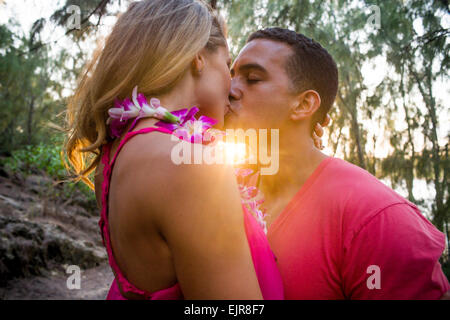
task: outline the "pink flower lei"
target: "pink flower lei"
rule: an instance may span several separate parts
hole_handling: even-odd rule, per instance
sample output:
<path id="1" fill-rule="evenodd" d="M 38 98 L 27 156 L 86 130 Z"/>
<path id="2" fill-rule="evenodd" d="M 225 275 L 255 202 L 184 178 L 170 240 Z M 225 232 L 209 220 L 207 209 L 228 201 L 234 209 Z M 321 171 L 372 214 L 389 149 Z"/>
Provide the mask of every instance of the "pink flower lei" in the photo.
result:
<path id="1" fill-rule="evenodd" d="M 237 168 L 235 172 L 241 197 L 241 201 L 253 215 L 264 231 L 267 235 L 267 224 L 265 218 L 267 217 L 266 210 L 261 207 L 264 202 L 264 198 L 262 192 L 255 186 L 249 181 L 255 176 L 255 172 L 251 169 L 245 168 Z"/>
<path id="2" fill-rule="evenodd" d="M 138 120 L 144 118 L 154 118 L 160 120 L 155 126 L 168 129 L 175 135 L 181 139 L 192 142 L 202 141 L 202 137 L 205 132 L 213 127 L 217 122 L 216 120 L 205 116 L 200 116 L 197 120 L 195 116 L 200 110 L 196 107 L 183 109 L 172 112 L 161 106 L 160 100 L 153 98 L 148 101 L 144 94 L 138 92 L 135 86 L 132 95 L 132 99 L 127 98 L 122 101 L 116 98 L 114 107 L 108 110 L 109 117 L 107 121 L 110 131 L 110 136 L 113 138 L 121 137 L 130 120 L 134 119 L 133 123 L 130 130 L 134 128 Z M 200 125 L 201 132 L 194 131 L 194 124 Z"/>

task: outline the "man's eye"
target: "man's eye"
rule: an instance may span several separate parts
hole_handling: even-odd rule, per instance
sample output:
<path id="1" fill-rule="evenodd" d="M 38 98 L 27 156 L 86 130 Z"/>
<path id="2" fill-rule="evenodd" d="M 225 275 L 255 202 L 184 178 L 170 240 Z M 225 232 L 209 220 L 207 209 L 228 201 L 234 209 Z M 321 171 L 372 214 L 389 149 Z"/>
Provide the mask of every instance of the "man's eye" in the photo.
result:
<path id="1" fill-rule="evenodd" d="M 254 84 L 259 82 L 260 81 L 262 80 L 256 79 L 249 79 L 251 78 L 247 79 L 247 82 L 250 84 Z"/>

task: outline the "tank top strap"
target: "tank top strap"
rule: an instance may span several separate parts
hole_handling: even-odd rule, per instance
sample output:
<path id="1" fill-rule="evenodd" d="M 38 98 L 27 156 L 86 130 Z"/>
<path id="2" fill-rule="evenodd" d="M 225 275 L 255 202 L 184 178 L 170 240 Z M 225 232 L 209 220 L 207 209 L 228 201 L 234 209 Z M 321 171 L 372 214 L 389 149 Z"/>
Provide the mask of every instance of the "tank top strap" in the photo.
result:
<path id="1" fill-rule="evenodd" d="M 113 157 L 112 161 L 110 161 L 110 154 L 112 147 L 112 143 L 111 142 L 104 145 L 102 149 L 102 162 L 104 166 L 103 171 L 102 198 L 102 208 L 99 223 L 103 243 L 107 251 L 109 263 L 115 275 L 116 280 L 114 282 L 118 281 L 125 292 L 131 292 L 142 296 L 146 299 L 152 299 L 160 297 L 168 299 L 182 296 L 181 290 L 178 283 L 170 288 L 153 293 L 148 292 L 144 290 L 140 290 L 128 281 L 121 271 L 114 257 L 112 250 L 109 232 L 108 213 L 108 198 L 110 186 L 110 181 L 113 167 L 119 153 L 125 144 L 135 136 L 152 132 L 159 132 L 169 134 L 173 132 L 165 128 L 149 127 L 136 131 L 129 131 L 121 141 L 118 148 Z M 120 296 L 117 289 L 116 296 Z"/>
<path id="2" fill-rule="evenodd" d="M 127 142 L 137 135 L 144 134 L 157 131 L 158 132 L 169 134 L 173 133 L 169 130 L 164 128 L 150 127 L 149 128 L 145 128 L 137 131 L 134 131 L 128 132 L 124 138 L 120 143 L 118 148 L 113 157 L 111 163 L 110 161 L 110 166 L 114 166 L 113 165 L 119 153 Z"/>
<path id="3" fill-rule="evenodd" d="M 153 127 L 149 127 L 136 131 L 129 131 L 122 140 L 119 145 L 119 146 L 114 155 L 112 161 L 110 159 L 110 154 L 112 147 L 112 142 L 103 145 L 102 152 L 102 164 L 104 165 L 103 172 L 102 195 L 102 210 L 100 219 L 99 224 L 102 231 L 107 221 L 107 210 L 105 210 L 107 205 L 109 189 L 110 187 L 110 181 L 113 167 L 119 153 L 122 149 L 126 143 L 134 137 L 140 134 L 144 134 L 154 132 L 159 132 L 163 133 L 172 134 L 170 130 L 163 128 Z"/>

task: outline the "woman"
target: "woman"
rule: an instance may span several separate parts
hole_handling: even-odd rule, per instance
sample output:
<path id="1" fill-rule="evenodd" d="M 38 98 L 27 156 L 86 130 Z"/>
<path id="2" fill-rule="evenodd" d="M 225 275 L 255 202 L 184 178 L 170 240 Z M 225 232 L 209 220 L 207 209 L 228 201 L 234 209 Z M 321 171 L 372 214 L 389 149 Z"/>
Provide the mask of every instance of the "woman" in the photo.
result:
<path id="1" fill-rule="evenodd" d="M 171 151 L 176 143 L 171 138 L 171 132 L 158 126 L 158 120 L 150 117 L 122 122 L 115 129 L 110 118 L 115 113 L 110 110 L 115 100 L 129 97 L 135 86 L 152 101 L 136 95 L 133 100 L 137 106 L 159 103 L 170 112 L 186 107 L 198 106 L 201 115 L 216 119 L 220 129 L 229 104 L 228 97 L 230 86 L 230 60 L 224 29 L 216 15 L 204 2 L 197 0 L 148 0 L 131 4 L 127 12 L 119 18 L 103 49 L 87 70 L 68 108 L 68 118 L 70 133 L 66 146 L 67 155 L 74 171 L 82 180 L 91 185 L 87 175 L 96 169 L 95 191 L 102 214 L 100 226 L 112 269 L 116 277 L 107 299 L 283 299 L 283 291 L 281 279 L 273 256 L 264 233 L 253 216 L 242 206 L 233 167 L 223 165 L 175 165 L 171 160 Z M 134 107 L 130 99 L 116 104 L 129 112 Z"/>
<path id="2" fill-rule="evenodd" d="M 154 0 L 133 3 L 119 19 L 100 54 L 87 71 L 68 108 L 69 124 L 71 129 L 66 148 L 72 167 L 87 182 L 87 174 L 96 169 L 96 193 L 102 212 L 101 226 L 111 265 L 116 278 L 109 294 L 110 299 L 282 299 L 282 287 L 274 258 L 265 239 L 263 250 L 255 251 L 249 239 L 256 239 L 261 246 L 261 232 L 248 214 L 244 216 L 232 168 L 218 165 L 174 165 L 169 159 L 174 143 L 169 134 L 157 132 L 134 135 L 118 148 L 131 124 L 114 140 L 108 138 L 108 112 L 116 98 L 126 99 L 136 85 L 147 97 L 158 98 L 163 106 L 172 111 L 188 106 L 198 106 L 202 114 L 218 120 L 220 126 L 227 111 L 230 81 L 229 70 L 230 59 L 225 36 L 218 19 L 205 3 L 192 0 Z M 154 127 L 158 120 L 145 118 L 138 121 L 133 131 Z M 114 170 L 108 161 L 101 162 L 101 151 L 111 151 L 106 157 L 114 161 Z M 87 152 L 95 153 L 95 159 L 87 166 Z"/>

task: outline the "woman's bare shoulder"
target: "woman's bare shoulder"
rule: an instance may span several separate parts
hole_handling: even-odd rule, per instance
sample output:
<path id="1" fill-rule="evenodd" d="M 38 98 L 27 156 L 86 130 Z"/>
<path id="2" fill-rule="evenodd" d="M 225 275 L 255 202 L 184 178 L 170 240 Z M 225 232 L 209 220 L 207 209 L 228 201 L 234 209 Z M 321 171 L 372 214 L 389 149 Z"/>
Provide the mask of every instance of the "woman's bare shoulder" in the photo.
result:
<path id="1" fill-rule="evenodd" d="M 195 218 L 202 219 L 202 214 L 209 214 L 204 210 L 219 206 L 230 209 L 236 216 L 242 218 L 239 194 L 233 167 L 228 165 L 191 164 L 187 163 L 179 164 L 174 158 L 181 149 L 190 150 L 194 155 L 194 144 L 178 140 L 168 135 L 151 134 L 137 137 L 129 147 L 122 160 L 128 163 L 124 169 L 132 180 L 129 191 L 134 193 L 139 201 L 149 210 L 158 211 L 164 219 L 178 217 L 177 212 L 183 212 L 190 207 L 196 210 L 189 210 L 191 218 Z"/>

